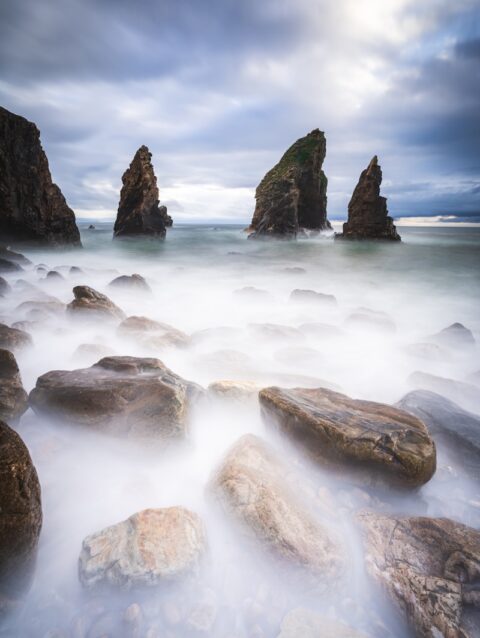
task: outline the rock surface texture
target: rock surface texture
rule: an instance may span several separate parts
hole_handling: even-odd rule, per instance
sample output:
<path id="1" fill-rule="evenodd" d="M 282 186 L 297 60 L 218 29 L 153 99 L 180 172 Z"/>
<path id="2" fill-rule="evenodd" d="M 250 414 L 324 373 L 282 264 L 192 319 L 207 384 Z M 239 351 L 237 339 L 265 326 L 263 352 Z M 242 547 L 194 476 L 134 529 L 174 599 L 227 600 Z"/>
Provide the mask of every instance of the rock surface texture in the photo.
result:
<path id="1" fill-rule="evenodd" d="M 250 228 L 252 238 L 272 236 L 294 238 L 303 229 L 320 231 L 332 228 L 327 218 L 327 179 L 322 169 L 322 165 L 326 154 L 326 142 L 324 133 L 316 129 L 296 142 L 285 152 L 281 159 L 265 176 L 256 189 L 256 205 Z"/>
<path id="2" fill-rule="evenodd" d="M 452 520 L 416 517 L 408 518 L 391 517 L 369 512 L 362 512 L 358 516 L 365 542 L 367 571 L 385 590 L 412 626 L 416 636 L 423 638 L 473 638 L 479 635 L 480 629 L 479 619 L 473 620 L 473 628 L 467 617 L 469 607 L 478 607 L 480 603 L 479 579 L 480 573 L 480 532 Z"/>
<path id="3" fill-rule="evenodd" d="M 70 371 L 51 371 L 39 377 L 36 386 L 30 393 L 30 403 L 35 412 L 47 414 L 76 423 L 122 436 L 158 439 L 163 441 L 182 438 L 186 435 L 190 409 L 194 401 L 203 391 L 200 387 L 179 377 L 157 359 L 114 356 L 103 358 L 91 367 Z"/>
<path id="4" fill-rule="evenodd" d="M 6 424 L 0 421 L 0 591 L 0 615 L 9 609 L 28 587 L 35 563 L 38 540 L 42 523 L 41 494 L 37 474 L 27 449 L 19 435 Z"/>
<path id="5" fill-rule="evenodd" d="M 26 347 L 32 345 L 32 340 L 29 334 L 22 330 L 5 325 L 0 323 L 0 348 L 4 348 L 10 350 L 18 350 Z"/>
<path id="6" fill-rule="evenodd" d="M 117 306 L 105 295 L 87 286 L 75 286 L 73 289 L 74 299 L 67 307 L 67 311 L 72 314 L 79 314 L 83 316 L 87 316 L 93 319 L 102 319 L 123 320 L 125 316 L 124 312 Z"/>
<path id="7" fill-rule="evenodd" d="M 10 351 L 4 349 L 0 349 L 0 419 L 8 422 L 15 421 L 28 409 L 28 396 L 23 387 L 18 366 L 14 356 Z"/>
<path id="8" fill-rule="evenodd" d="M 165 237 L 167 227 L 172 225 L 172 219 L 167 213 L 166 206 L 159 206 L 159 191 L 156 178 L 151 160 L 152 155 L 146 146 L 141 146 L 137 151 L 129 167 L 125 172 L 122 178 L 123 184 L 120 195 L 120 199 L 116 221 L 114 227 L 114 237 L 144 235 L 161 238 Z"/>
<path id="9" fill-rule="evenodd" d="M 380 195 L 380 187 L 382 180 L 382 170 L 375 155 L 369 165 L 362 173 L 348 206 L 348 220 L 343 226 L 343 233 L 335 235 L 335 239 L 377 239 L 398 241 L 401 239 L 391 218 L 388 214 L 386 198 Z"/>
<path id="10" fill-rule="evenodd" d="M 210 489 L 226 512 L 234 519 L 242 523 L 245 529 L 264 545 L 275 555 L 298 567 L 304 568 L 315 574 L 321 581 L 330 581 L 338 577 L 342 570 L 343 564 L 342 552 L 326 531 L 289 488 L 284 479 L 287 470 L 276 458 L 262 440 L 253 435 L 245 435 L 230 449 L 211 482 Z"/>
<path id="11" fill-rule="evenodd" d="M 25 241 L 51 245 L 80 245 L 80 236 L 73 212 L 68 206 L 58 186 L 52 182 L 47 158 L 41 145 L 39 129 L 33 123 L 0 107 L 0 235 L 10 241 Z"/>
<path id="12" fill-rule="evenodd" d="M 183 577 L 195 571 L 206 548 L 206 538 L 202 522 L 198 515 L 182 507 L 171 507 L 163 509 L 148 509 L 134 514 L 125 521 L 109 527 L 86 538 L 83 542 L 79 562 L 79 575 L 81 583 L 88 588 L 100 585 L 108 585 L 128 589 L 137 586 L 153 586 Z"/>
<path id="13" fill-rule="evenodd" d="M 272 387 L 260 390 L 259 397 L 263 415 L 299 443 L 320 462 L 335 469 L 359 474 L 362 479 L 372 482 L 379 480 L 410 487 L 420 486 L 431 478 L 436 469 L 436 453 L 434 444 L 424 424 L 417 417 L 389 405 L 360 400 L 354 400 L 343 394 L 322 388 L 312 389 L 287 389 Z"/>

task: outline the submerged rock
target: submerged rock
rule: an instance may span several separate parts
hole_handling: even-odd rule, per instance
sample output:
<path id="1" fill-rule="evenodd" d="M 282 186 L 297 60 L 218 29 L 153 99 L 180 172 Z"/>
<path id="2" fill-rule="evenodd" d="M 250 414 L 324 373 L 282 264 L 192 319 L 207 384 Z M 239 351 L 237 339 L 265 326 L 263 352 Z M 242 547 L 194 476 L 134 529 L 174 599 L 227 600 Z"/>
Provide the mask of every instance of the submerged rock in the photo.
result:
<path id="1" fill-rule="evenodd" d="M 0 421 L 0 591 L 0 615 L 8 610 L 20 598 L 30 584 L 35 564 L 38 541 L 42 524 L 41 491 L 36 471 L 27 448 L 18 434 L 6 424 Z"/>
<path id="2" fill-rule="evenodd" d="M 428 390 L 442 395 L 459 404 L 464 408 L 476 412 L 480 412 L 480 395 L 476 386 L 468 383 L 423 372 L 417 371 L 408 376 L 407 382 L 409 386 L 416 389 Z"/>
<path id="3" fill-rule="evenodd" d="M 0 323 L 0 348 L 4 348 L 8 350 L 15 351 L 31 345 L 33 343 L 30 335 L 26 332 Z"/>
<path id="4" fill-rule="evenodd" d="M 73 288 L 74 300 L 67 305 L 67 311 L 72 314 L 77 314 L 95 319 L 106 319 L 121 320 L 125 318 L 125 313 L 117 306 L 105 295 L 87 286 L 76 286 Z"/>
<path id="5" fill-rule="evenodd" d="M 280 632 L 276 638 L 367 638 L 366 634 L 358 631 L 341 622 L 331 619 L 326 616 L 307 609 L 300 608 L 296 608 L 287 613 L 281 622 Z"/>
<path id="6" fill-rule="evenodd" d="M 174 346 L 183 347 L 189 345 L 190 341 L 190 337 L 185 333 L 168 324 L 140 316 L 131 316 L 122 321 L 117 330 L 119 335 L 128 337 L 147 348 L 163 348 L 167 346 Z"/>
<path id="7" fill-rule="evenodd" d="M 256 189 L 256 205 L 250 228 L 252 238 L 272 236 L 295 238 L 301 229 L 318 230 L 331 229 L 326 210 L 327 202 L 327 179 L 322 169 L 322 165 L 326 154 L 326 142 L 324 133 L 316 129 L 295 142 L 286 152 L 276 166 L 267 173 Z"/>
<path id="8" fill-rule="evenodd" d="M 350 471 L 369 481 L 381 480 L 414 488 L 425 483 L 433 476 L 436 466 L 436 456 L 435 447 L 426 427 L 417 417 L 397 408 L 384 404 L 352 399 L 345 395 L 324 388 L 310 389 L 295 388 L 289 390 L 276 387 L 262 389 L 259 396 L 263 416 L 301 444 L 306 450 L 322 463 L 333 468 Z"/>
<path id="9" fill-rule="evenodd" d="M 206 538 L 202 522 L 198 515 L 182 507 L 172 507 L 161 509 L 147 509 L 133 515 L 126 520 L 87 537 L 83 542 L 79 562 L 79 577 L 83 586 L 90 588 L 100 585 L 106 585 L 127 589 L 137 586 L 154 586 L 184 577 L 196 571 L 206 548 Z"/>
<path id="10" fill-rule="evenodd" d="M 35 412 L 48 415 L 121 436 L 158 439 L 166 441 L 185 437 L 188 427 L 189 413 L 194 402 L 203 392 L 199 386 L 176 375 L 157 359 L 113 356 L 104 358 L 91 367 L 70 371 L 51 371 L 39 377 L 35 387 L 30 394 L 30 403 Z"/>
<path id="11" fill-rule="evenodd" d="M 226 512 L 243 525 L 246 530 L 278 557 L 314 573 L 320 580 L 331 581 L 338 578 L 343 568 L 343 556 L 339 547 L 326 530 L 309 512 L 290 489 L 284 478 L 288 469 L 281 464 L 263 441 L 254 435 L 245 435 L 239 439 L 226 455 L 211 482 L 210 489 Z"/>
<path id="12" fill-rule="evenodd" d="M 392 218 L 388 216 L 386 197 L 380 196 L 380 187 L 382 180 L 382 170 L 375 155 L 369 165 L 362 173 L 348 206 L 348 220 L 343 226 L 343 233 L 334 235 L 336 239 L 378 239 L 400 241 L 400 236 L 397 232 Z"/>
<path id="13" fill-rule="evenodd" d="M 151 154 L 146 146 L 141 146 L 137 151 L 129 167 L 125 172 L 122 178 L 123 185 L 120 195 L 120 199 L 116 221 L 114 227 L 114 237 L 146 235 L 159 238 L 164 238 L 166 233 L 166 227 L 172 225 L 172 219 L 167 213 L 166 206 L 159 206 L 159 192 L 153 166 L 151 162 Z"/>
<path id="14" fill-rule="evenodd" d="M 345 322 L 348 327 L 357 328 L 363 330 L 368 330 L 373 332 L 392 333 L 396 332 L 396 327 L 394 322 L 386 313 L 365 308 L 360 308 L 349 315 Z"/>
<path id="15" fill-rule="evenodd" d="M 120 276 L 114 279 L 108 284 L 110 287 L 125 288 L 129 288 L 135 290 L 142 290 L 148 292 L 152 292 L 150 287 L 142 276 L 138 274 L 133 274 L 130 276 L 125 276 L 127 275 Z"/>
<path id="16" fill-rule="evenodd" d="M 58 186 L 52 182 L 47 158 L 40 142 L 40 134 L 35 124 L 0 107 L 0 209 L 2 213 L 0 220 L 0 235 L 13 241 L 33 241 L 50 245 L 81 245 L 79 231 L 76 225 L 74 213 L 68 206 Z"/>
<path id="17" fill-rule="evenodd" d="M 295 289 L 290 295 L 290 301 L 298 303 L 317 303 L 329 305 L 337 305 L 337 301 L 334 295 L 318 292 L 313 290 Z"/>
<path id="18" fill-rule="evenodd" d="M 457 323 L 452 324 L 431 337 L 432 340 L 440 344 L 454 348 L 461 348 L 474 346 L 476 342 L 472 332 L 462 324 L 457 322 Z"/>
<path id="19" fill-rule="evenodd" d="M 0 419 L 8 422 L 15 421 L 28 409 L 28 396 L 23 387 L 21 378 L 18 366 L 14 356 L 10 351 L 4 349 L 0 349 Z"/>
<path id="20" fill-rule="evenodd" d="M 480 630 L 480 621 L 476 627 L 476 631 L 472 632 L 463 625 L 463 613 L 471 605 L 478 607 L 480 600 L 478 581 L 480 570 L 480 532 L 452 520 L 418 517 L 392 517 L 365 511 L 358 516 L 365 542 L 367 571 L 385 590 L 399 610 L 405 615 L 417 636 L 428 638 L 475 638 Z"/>

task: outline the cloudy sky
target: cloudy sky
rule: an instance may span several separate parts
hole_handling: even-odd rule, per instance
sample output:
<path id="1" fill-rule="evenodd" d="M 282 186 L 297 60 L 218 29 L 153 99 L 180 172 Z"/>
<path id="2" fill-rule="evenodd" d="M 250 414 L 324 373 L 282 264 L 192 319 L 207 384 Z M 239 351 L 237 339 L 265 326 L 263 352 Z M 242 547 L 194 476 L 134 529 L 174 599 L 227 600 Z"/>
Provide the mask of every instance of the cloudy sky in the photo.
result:
<path id="1" fill-rule="evenodd" d="M 384 174 L 383 190 L 393 216 L 452 216 L 480 218 L 480 0 L 136 0 L 2 0 L 0 7 L 0 104 L 38 124 L 54 177 L 78 216 L 115 216 L 122 174 L 140 144 L 147 144 L 152 152 L 162 200 L 177 221 L 211 219 L 247 222 L 253 211 L 255 186 L 291 143 L 317 126 L 327 135 L 327 157 L 324 168 L 329 179 L 329 218 L 344 219 L 348 201 L 360 173 L 373 155 L 378 153 Z"/>

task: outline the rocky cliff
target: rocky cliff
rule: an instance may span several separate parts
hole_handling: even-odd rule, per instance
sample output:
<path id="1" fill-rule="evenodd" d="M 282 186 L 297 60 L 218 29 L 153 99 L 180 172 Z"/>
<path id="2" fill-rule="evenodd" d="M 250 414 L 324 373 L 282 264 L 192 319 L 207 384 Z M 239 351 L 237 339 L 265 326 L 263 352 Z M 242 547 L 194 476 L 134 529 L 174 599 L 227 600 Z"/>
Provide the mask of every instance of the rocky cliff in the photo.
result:
<path id="1" fill-rule="evenodd" d="M 172 219 L 167 213 L 167 208 L 159 205 L 159 191 L 156 178 L 151 160 L 152 155 L 146 146 L 141 146 L 137 151 L 129 167 L 125 172 L 122 178 L 123 186 L 121 191 L 117 217 L 114 228 L 114 236 L 147 235 L 161 238 L 165 237 L 167 227 L 172 225 Z"/>
<path id="2" fill-rule="evenodd" d="M 19 241 L 36 242 L 49 245 L 80 245 L 80 234 L 76 225 L 74 212 L 68 206 L 58 186 L 53 183 L 46 155 L 41 145 L 39 131 L 35 124 L 0 107 L 0 233 L 3 239 L 14 242 Z"/>
<path id="3" fill-rule="evenodd" d="M 295 237 L 301 229 L 322 230 L 331 228 L 326 212 L 327 198 L 327 179 L 322 169 L 322 165 L 326 154 L 326 142 L 324 133 L 317 129 L 295 142 L 286 152 L 276 166 L 269 171 L 262 180 L 256 190 L 256 206 L 250 228 L 252 238 L 268 236 Z"/>
<path id="4" fill-rule="evenodd" d="M 374 156 L 369 165 L 362 173 L 348 206 L 348 220 L 343 226 L 343 233 L 336 235 L 336 239 L 379 239 L 399 241 L 401 237 L 397 232 L 392 218 L 388 216 L 387 203 L 386 197 L 380 196 L 380 188 L 382 180 L 382 171 L 377 156 Z"/>

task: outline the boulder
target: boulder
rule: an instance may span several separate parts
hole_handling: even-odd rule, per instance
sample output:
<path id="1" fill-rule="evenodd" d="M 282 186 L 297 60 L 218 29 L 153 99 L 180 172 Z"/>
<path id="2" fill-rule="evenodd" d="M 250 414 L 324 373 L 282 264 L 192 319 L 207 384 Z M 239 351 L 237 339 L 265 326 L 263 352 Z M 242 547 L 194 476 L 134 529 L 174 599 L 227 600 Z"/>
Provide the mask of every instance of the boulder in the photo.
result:
<path id="1" fill-rule="evenodd" d="M 30 583 L 35 564 L 37 548 L 42 522 L 41 493 L 38 477 L 27 448 L 19 435 L 6 424 L 0 421 L 0 596 L 0 614 L 5 612 L 20 599 Z"/>
<path id="2" fill-rule="evenodd" d="M 256 399 L 261 388 L 255 383 L 248 381 L 240 381 L 221 380 L 211 383 L 207 388 L 209 395 L 218 398 L 237 401 L 244 401 L 250 399 Z"/>
<path id="3" fill-rule="evenodd" d="M 226 513 L 242 525 L 245 531 L 256 539 L 277 557 L 312 573 L 321 581 L 331 581 L 339 577 L 343 569 L 343 556 L 340 548 L 327 531 L 301 502 L 285 481 L 288 468 L 281 463 L 261 439 L 253 435 L 245 435 L 239 439 L 226 455 L 211 481 L 209 489 Z"/>
<path id="4" fill-rule="evenodd" d="M 19 350 L 25 347 L 32 345 L 32 339 L 28 333 L 18 329 L 9 327 L 7 325 L 0 323 L 0 348 L 2 348 L 13 351 Z"/>
<path id="5" fill-rule="evenodd" d="M 46 280 L 53 281 L 57 280 L 58 281 L 64 280 L 64 276 L 59 272 L 55 270 L 51 270 L 46 273 L 45 278 Z"/>
<path id="6" fill-rule="evenodd" d="M 15 272 L 19 272 L 23 270 L 21 266 L 20 265 L 16 263 L 0 257 L 0 272 L 7 273 Z"/>
<path id="7" fill-rule="evenodd" d="M 114 237 L 145 235 L 164 239 L 166 232 L 166 227 L 173 224 L 165 206 L 159 206 L 159 192 L 153 166 L 151 162 L 151 154 L 146 146 L 141 146 L 137 151 L 129 167 L 122 177 L 123 184 L 120 195 L 120 199 L 116 221 L 114 227 Z"/>
<path id="8" fill-rule="evenodd" d="M 23 387 L 21 378 L 18 366 L 14 356 L 9 350 L 0 349 L 0 419 L 4 421 L 10 422 L 18 420 L 28 407 L 28 396 Z"/>
<path id="9" fill-rule="evenodd" d="M 368 638 L 366 634 L 358 631 L 340 621 L 334 620 L 326 616 L 304 608 L 295 608 L 286 614 L 281 622 L 280 632 L 276 638 Z"/>
<path id="10" fill-rule="evenodd" d="M 91 367 L 70 371 L 51 371 L 39 377 L 35 387 L 30 394 L 30 405 L 38 414 L 47 414 L 95 429 L 106 431 L 121 436 L 158 439 L 164 441 L 179 439 L 185 437 L 188 427 L 189 413 L 194 402 L 202 393 L 200 386 L 185 380 L 175 374 L 157 359 L 113 356 L 103 358 Z"/>
<path id="11" fill-rule="evenodd" d="M 362 173 L 348 206 L 348 220 L 343 226 L 343 233 L 335 235 L 335 239 L 374 240 L 387 240 L 400 241 L 400 236 L 397 231 L 392 218 L 388 216 L 387 201 L 385 197 L 380 196 L 380 188 L 382 180 L 382 171 L 377 156 L 374 156 L 369 165 Z"/>
<path id="12" fill-rule="evenodd" d="M 147 348 L 162 348 L 166 346 L 174 346 L 183 347 L 189 345 L 190 339 L 187 334 L 166 323 L 160 322 L 141 316 L 130 316 L 123 321 L 119 326 L 117 331 L 119 335 L 128 337 Z"/>
<path id="13" fill-rule="evenodd" d="M 289 300 L 292 302 L 306 304 L 314 303 L 330 305 L 337 305 L 337 301 L 334 295 L 319 292 L 312 290 L 296 289 L 291 292 Z"/>
<path id="14" fill-rule="evenodd" d="M 115 288 L 125 288 L 140 291 L 152 292 L 150 287 L 142 276 L 138 274 L 133 274 L 130 276 L 125 276 L 127 275 L 120 276 L 112 280 L 108 285 Z"/>
<path id="15" fill-rule="evenodd" d="M 68 206 L 58 186 L 52 182 L 47 158 L 41 145 L 39 129 L 33 123 L 0 107 L 0 209 L 2 213 L 0 220 L 0 235 L 13 241 L 32 241 L 49 245 L 81 245 L 79 231 L 76 225 L 74 213 Z"/>
<path id="16" fill-rule="evenodd" d="M 43 320 L 48 318 L 61 316 L 65 314 L 66 305 L 58 300 L 53 299 L 51 300 L 35 300 L 23 302 L 16 307 L 15 312 L 20 314 L 28 320 Z"/>
<path id="17" fill-rule="evenodd" d="M 138 512 L 122 522 L 111 526 L 89 536 L 83 542 L 79 562 L 79 577 L 83 586 L 87 588 L 103 585 L 124 589 L 129 589 L 140 586 L 156 586 L 183 578 L 197 571 L 206 549 L 206 537 L 202 522 L 198 515 L 182 507 L 171 507 L 162 509 L 149 509 Z"/>
<path id="18" fill-rule="evenodd" d="M 476 412 L 480 412 L 480 395 L 476 386 L 472 384 L 419 371 L 417 371 L 408 376 L 407 383 L 411 388 L 416 389 L 428 390 L 440 394 L 461 405 L 464 408 Z"/>
<path id="19" fill-rule="evenodd" d="M 11 288 L 7 281 L 2 277 L 0 277 L 0 295 L 3 296 L 11 291 Z"/>
<path id="20" fill-rule="evenodd" d="M 439 333 L 432 335 L 431 340 L 441 345 L 456 348 L 461 348 L 474 346 L 476 342 L 472 332 L 462 324 L 457 322 L 440 331 Z"/>
<path id="21" fill-rule="evenodd" d="M 364 480 L 385 482 L 408 487 L 416 487 L 425 483 L 433 476 L 436 466 L 436 454 L 435 447 L 426 427 L 420 419 L 400 409 L 380 403 L 352 399 L 345 395 L 323 388 L 312 389 L 271 387 L 260 390 L 259 397 L 263 416 L 296 441 L 322 464 L 344 472 L 351 471 L 352 475 L 358 475 Z"/>
<path id="22" fill-rule="evenodd" d="M 256 205 L 250 228 L 250 238 L 280 237 L 285 238 L 295 238 L 299 232 L 305 229 L 318 231 L 331 229 L 326 210 L 327 202 L 327 179 L 322 169 L 322 165 L 326 154 L 326 142 L 324 133 L 317 129 L 295 142 L 286 152 L 279 161 L 265 176 L 257 187 L 255 196 Z"/>
<path id="23" fill-rule="evenodd" d="M 105 295 L 87 286 L 76 286 L 73 288 L 74 300 L 67 305 L 67 311 L 73 315 L 80 315 L 83 317 L 89 317 L 93 319 L 100 319 L 123 320 L 126 314 Z"/>
<path id="24" fill-rule="evenodd" d="M 349 315 L 346 320 L 346 325 L 351 328 L 371 331 L 376 333 L 381 332 L 386 334 L 396 332 L 396 326 L 392 319 L 385 313 L 380 311 L 376 311 L 366 308 L 360 308 Z"/>
<path id="25" fill-rule="evenodd" d="M 480 532 L 452 520 L 418 517 L 392 517 L 370 512 L 362 512 L 358 516 L 364 540 L 366 565 L 369 573 L 386 592 L 396 606 L 409 622 L 416 636 L 424 638 L 473 638 L 480 635 L 480 620 L 477 613 L 476 631 L 471 631 L 465 627 L 463 613 L 472 605 L 478 607 L 480 600 L 478 586 L 480 571 Z"/>
<path id="26" fill-rule="evenodd" d="M 0 258 L 7 260 L 11 262 L 16 263 L 22 266 L 29 266 L 33 263 L 22 254 L 14 251 L 4 245 L 0 245 Z"/>

